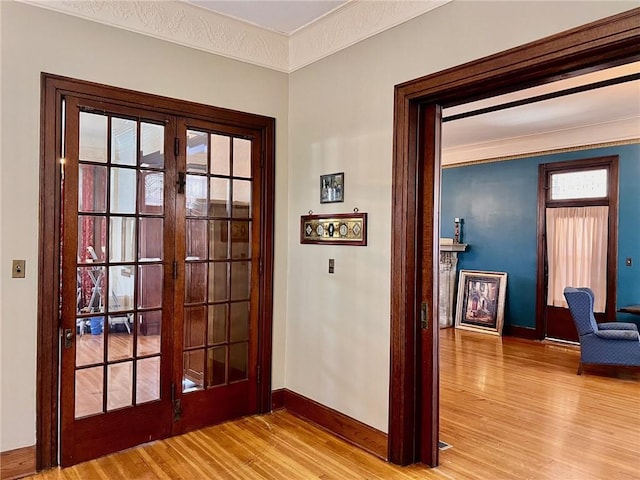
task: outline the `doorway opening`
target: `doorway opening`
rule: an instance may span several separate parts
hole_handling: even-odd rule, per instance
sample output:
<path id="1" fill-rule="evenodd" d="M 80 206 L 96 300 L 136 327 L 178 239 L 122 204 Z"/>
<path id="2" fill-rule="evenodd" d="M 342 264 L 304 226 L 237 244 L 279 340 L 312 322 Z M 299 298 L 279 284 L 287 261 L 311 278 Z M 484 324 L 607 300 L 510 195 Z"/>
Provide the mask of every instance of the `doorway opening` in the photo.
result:
<path id="1" fill-rule="evenodd" d="M 601 69 L 636 61 L 640 56 L 638 48 L 640 9 L 636 9 L 486 58 L 396 86 L 395 100 L 392 236 L 390 412 L 389 419 L 389 458 L 393 463 L 405 464 L 420 462 L 433 466 L 439 463 L 438 438 L 438 384 L 438 323 L 430 320 L 438 317 L 437 277 L 421 272 L 433 272 L 437 259 L 439 236 L 439 205 L 440 133 L 443 107 L 453 106 Z"/>

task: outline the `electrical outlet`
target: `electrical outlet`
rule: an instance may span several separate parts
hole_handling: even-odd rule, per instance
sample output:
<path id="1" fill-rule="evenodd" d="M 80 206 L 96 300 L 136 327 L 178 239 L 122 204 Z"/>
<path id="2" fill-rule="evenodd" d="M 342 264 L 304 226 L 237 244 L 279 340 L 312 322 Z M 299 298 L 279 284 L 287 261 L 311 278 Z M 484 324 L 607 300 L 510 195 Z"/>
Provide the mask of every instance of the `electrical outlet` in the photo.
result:
<path id="1" fill-rule="evenodd" d="M 334 259 L 329 259 L 329 264 L 328 273 L 332 274 L 334 273 L 335 261 Z"/>
<path id="2" fill-rule="evenodd" d="M 625 265 L 629 267 L 633 266 L 632 265 L 632 259 L 631 257 L 627 257 L 625 260 Z"/>
<path id="3" fill-rule="evenodd" d="M 24 260 L 13 260 L 12 269 L 12 278 L 25 278 L 25 267 L 26 261 Z"/>

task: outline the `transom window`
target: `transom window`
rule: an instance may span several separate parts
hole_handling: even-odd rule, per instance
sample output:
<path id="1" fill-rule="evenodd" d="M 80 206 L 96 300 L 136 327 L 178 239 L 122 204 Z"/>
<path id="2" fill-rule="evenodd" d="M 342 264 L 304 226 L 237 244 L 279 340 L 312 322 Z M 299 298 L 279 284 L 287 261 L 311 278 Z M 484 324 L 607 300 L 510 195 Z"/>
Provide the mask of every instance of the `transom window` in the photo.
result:
<path id="1" fill-rule="evenodd" d="M 575 171 L 571 172 L 553 173 L 550 175 L 551 179 L 550 200 L 557 200 L 605 198 L 608 194 L 608 169 L 602 168 L 600 169 Z"/>

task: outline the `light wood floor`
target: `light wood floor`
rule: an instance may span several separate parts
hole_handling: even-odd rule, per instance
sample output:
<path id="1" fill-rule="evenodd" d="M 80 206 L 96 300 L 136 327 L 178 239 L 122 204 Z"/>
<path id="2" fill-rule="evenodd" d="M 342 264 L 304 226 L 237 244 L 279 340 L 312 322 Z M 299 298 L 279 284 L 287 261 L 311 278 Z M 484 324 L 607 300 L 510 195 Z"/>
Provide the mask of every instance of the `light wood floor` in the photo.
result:
<path id="1" fill-rule="evenodd" d="M 403 468 L 390 465 L 283 411 L 267 415 L 247 418 L 146 445 L 63 470 L 55 469 L 30 478 L 75 480 L 96 479 L 112 480 L 127 479 L 288 479 L 462 479 L 636 480 L 640 478 L 640 370 L 590 368 L 581 376 L 576 375 L 579 352 L 574 347 L 521 340 L 447 329 L 442 331 L 441 356 L 441 439 L 453 446 L 441 453 L 441 465 L 434 470 L 418 465 Z"/>

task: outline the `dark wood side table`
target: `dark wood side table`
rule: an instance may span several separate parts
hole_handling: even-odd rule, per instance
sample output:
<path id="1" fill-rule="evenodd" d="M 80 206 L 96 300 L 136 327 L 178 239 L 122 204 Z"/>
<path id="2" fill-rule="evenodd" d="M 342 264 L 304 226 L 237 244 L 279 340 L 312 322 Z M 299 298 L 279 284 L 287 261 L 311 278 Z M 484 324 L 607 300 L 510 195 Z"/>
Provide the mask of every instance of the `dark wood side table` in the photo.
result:
<path id="1" fill-rule="evenodd" d="M 640 315 L 640 305 L 631 305 L 629 306 L 623 307 L 618 310 L 619 312 L 623 313 L 627 313 L 631 314 Z"/>

